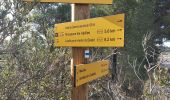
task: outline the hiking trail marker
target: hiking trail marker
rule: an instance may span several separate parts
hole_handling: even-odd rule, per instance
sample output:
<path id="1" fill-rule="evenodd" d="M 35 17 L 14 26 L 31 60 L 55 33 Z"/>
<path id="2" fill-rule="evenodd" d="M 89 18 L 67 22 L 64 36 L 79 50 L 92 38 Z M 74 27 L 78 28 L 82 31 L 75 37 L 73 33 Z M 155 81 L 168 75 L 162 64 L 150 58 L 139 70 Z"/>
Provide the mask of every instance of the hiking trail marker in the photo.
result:
<path id="1" fill-rule="evenodd" d="M 33 1 L 38 2 L 42 2 L 47 3 L 51 2 L 62 3 L 72 3 L 85 4 L 112 4 L 112 0 L 24 0 L 22 1 L 31 2 L 35 2 Z"/>
<path id="2" fill-rule="evenodd" d="M 124 19 L 125 15 L 123 14 L 119 14 L 115 15 L 103 17 L 88 19 L 72 22 L 70 22 L 58 24 L 55 25 L 55 30 L 54 28 L 55 33 L 55 37 L 54 42 L 56 47 L 124 47 Z"/>
<path id="3" fill-rule="evenodd" d="M 74 71 L 75 75 L 74 74 L 75 78 L 75 82 L 74 82 L 76 87 L 81 85 L 85 83 L 87 83 L 91 81 L 101 77 L 108 74 L 109 72 L 109 61 L 107 60 L 103 60 L 105 61 L 100 61 L 89 64 L 76 65 L 74 69 L 75 73 Z"/>

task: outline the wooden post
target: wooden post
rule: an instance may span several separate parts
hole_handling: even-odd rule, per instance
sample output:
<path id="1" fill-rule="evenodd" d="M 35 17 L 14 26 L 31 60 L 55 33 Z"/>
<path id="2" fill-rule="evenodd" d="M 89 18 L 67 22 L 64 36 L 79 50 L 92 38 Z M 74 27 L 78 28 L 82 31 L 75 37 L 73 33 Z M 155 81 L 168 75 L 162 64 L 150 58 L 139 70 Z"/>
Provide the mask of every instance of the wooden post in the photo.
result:
<path id="1" fill-rule="evenodd" d="M 76 47 L 78 48 L 72 48 L 72 55 L 73 57 L 71 67 L 72 84 L 71 99 L 72 100 L 88 100 L 88 85 L 86 84 L 82 85 L 78 87 L 74 87 L 74 65 L 83 64 L 87 63 L 88 59 L 85 59 L 84 54 L 85 50 L 90 49 L 88 48 L 82 48 Z M 90 9 L 89 5 L 85 4 L 72 4 L 72 21 L 86 19 L 90 17 Z"/>

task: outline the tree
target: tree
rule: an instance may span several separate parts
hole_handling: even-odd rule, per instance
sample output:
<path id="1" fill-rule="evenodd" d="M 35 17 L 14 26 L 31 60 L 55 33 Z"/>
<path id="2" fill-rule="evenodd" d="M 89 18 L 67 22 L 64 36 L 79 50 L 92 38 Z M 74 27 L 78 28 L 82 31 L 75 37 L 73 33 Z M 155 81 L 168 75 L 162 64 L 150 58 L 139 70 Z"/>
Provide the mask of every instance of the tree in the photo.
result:
<path id="1" fill-rule="evenodd" d="M 71 77 L 69 73 L 70 51 L 68 51 L 68 48 L 64 49 L 63 48 L 57 49 L 53 48 L 52 43 L 53 45 L 53 26 L 56 21 L 56 16 L 63 12 L 58 11 L 58 9 L 69 9 L 69 6 L 61 5 L 49 4 L 45 4 L 41 6 L 39 3 L 28 4 L 21 1 L 22 0 L 9 1 L 3 0 L 0 5 L 1 17 L 2 19 L 0 20 L 2 25 L 0 28 L 1 32 L 1 39 L 0 37 L 2 49 L 0 53 L 2 58 L 5 61 L 1 63 L 2 67 L 0 74 L 1 83 L 0 84 L 0 99 L 31 99 L 66 99 L 70 96 L 66 95 L 69 91 L 70 85 L 70 77 Z M 66 14 L 66 16 L 63 20 L 60 16 L 57 18 L 58 22 L 70 20 Z M 52 10 L 55 11 L 55 15 L 53 12 L 48 12 Z M 59 21 L 59 17 L 61 20 Z"/>

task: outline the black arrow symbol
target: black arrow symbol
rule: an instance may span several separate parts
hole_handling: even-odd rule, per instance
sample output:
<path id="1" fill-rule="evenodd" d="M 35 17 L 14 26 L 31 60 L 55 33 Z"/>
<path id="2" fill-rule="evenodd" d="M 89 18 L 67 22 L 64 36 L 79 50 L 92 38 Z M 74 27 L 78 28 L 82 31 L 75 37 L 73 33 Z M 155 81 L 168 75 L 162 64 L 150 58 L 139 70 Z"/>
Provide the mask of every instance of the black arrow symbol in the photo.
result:
<path id="1" fill-rule="evenodd" d="M 116 31 L 122 31 L 124 29 L 119 29 Z"/>
<path id="2" fill-rule="evenodd" d="M 119 20 L 116 22 L 122 22 L 124 20 Z"/>
<path id="3" fill-rule="evenodd" d="M 117 38 L 118 40 L 122 40 L 122 38 Z"/>

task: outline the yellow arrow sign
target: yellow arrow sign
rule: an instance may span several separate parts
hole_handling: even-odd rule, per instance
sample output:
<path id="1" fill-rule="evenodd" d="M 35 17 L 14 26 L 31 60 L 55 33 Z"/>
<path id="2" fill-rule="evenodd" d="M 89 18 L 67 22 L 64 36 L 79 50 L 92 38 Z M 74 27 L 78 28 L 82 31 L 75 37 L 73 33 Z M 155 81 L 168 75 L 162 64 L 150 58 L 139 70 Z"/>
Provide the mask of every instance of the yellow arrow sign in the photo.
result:
<path id="1" fill-rule="evenodd" d="M 31 2 L 35 1 L 40 2 L 52 2 L 65 3 L 79 3 L 92 4 L 112 4 L 112 0 L 24 0 L 22 1 Z"/>
<path id="2" fill-rule="evenodd" d="M 99 61 L 94 63 L 88 64 L 79 65 L 75 66 L 75 73 L 74 71 L 75 75 L 74 77 L 75 79 L 75 85 L 76 87 L 91 81 L 103 76 L 108 74 L 109 72 L 109 61 L 107 60 L 103 60 L 105 61 Z"/>
<path id="3" fill-rule="evenodd" d="M 125 15 L 123 14 L 119 14 L 117 15 L 109 16 L 96 18 L 83 20 L 79 21 L 56 24 L 55 27 L 54 32 L 55 30 L 55 37 L 54 42 L 55 46 L 60 47 L 69 47 L 67 46 L 74 47 L 124 47 L 124 19 Z"/>

